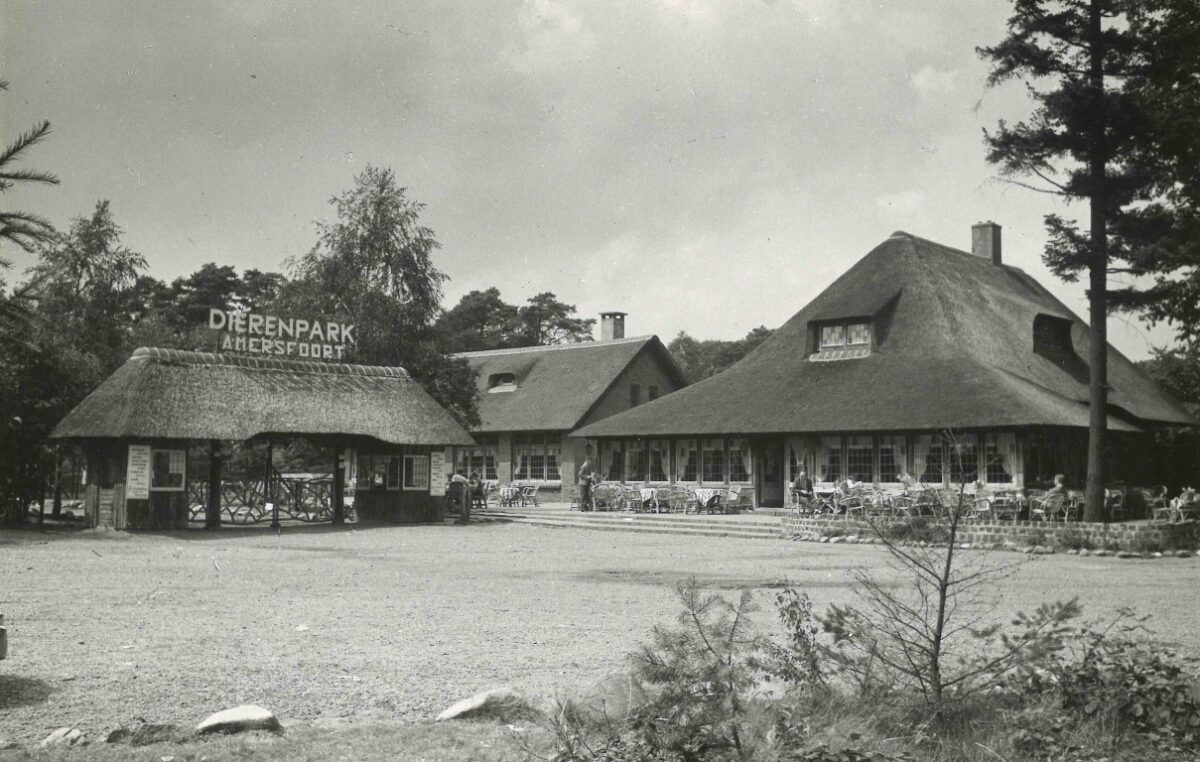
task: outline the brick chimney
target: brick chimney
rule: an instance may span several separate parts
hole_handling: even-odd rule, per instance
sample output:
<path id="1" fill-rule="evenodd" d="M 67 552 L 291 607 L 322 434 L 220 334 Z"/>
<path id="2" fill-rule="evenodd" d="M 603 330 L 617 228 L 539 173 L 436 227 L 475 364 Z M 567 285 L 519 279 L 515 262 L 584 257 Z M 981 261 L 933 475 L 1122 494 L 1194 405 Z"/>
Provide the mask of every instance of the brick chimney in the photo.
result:
<path id="1" fill-rule="evenodd" d="M 987 221 L 972 225 L 972 254 L 990 260 L 996 265 L 1002 265 L 1001 232 L 1001 226 L 991 221 Z"/>
<path id="2" fill-rule="evenodd" d="M 625 318 L 627 313 L 615 311 L 600 313 L 601 325 L 601 341 L 608 341 L 625 338 Z"/>

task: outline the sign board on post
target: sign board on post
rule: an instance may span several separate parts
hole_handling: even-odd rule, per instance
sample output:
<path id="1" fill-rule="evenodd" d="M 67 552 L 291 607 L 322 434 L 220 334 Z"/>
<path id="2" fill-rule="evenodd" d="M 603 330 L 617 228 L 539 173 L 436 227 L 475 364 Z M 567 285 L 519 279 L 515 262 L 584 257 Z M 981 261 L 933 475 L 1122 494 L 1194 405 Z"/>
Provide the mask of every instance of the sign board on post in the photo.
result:
<path id="1" fill-rule="evenodd" d="M 430 494 L 433 496 L 444 496 L 446 483 L 445 452 L 440 450 L 431 450 L 430 457 Z"/>
<path id="2" fill-rule="evenodd" d="M 147 445 L 129 445 L 126 476 L 126 488 L 125 495 L 127 499 L 148 500 L 149 496 L 151 465 L 151 448 Z"/>

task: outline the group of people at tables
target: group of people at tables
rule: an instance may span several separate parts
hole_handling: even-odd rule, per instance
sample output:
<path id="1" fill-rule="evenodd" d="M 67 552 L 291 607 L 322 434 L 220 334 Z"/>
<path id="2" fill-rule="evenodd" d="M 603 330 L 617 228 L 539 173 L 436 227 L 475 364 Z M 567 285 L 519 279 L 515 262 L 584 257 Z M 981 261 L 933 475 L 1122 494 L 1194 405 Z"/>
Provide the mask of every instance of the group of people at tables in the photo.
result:
<path id="1" fill-rule="evenodd" d="M 851 477 L 835 483 L 814 483 L 802 467 L 791 485 L 792 506 L 802 512 L 821 512 L 847 514 L 859 509 L 877 508 L 888 509 L 899 498 L 905 498 L 905 504 L 919 509 L 922 505 L 922 496 L 927 493 L 931 495 L 936 488 L 922 483 L 906 472 L 896 476 L 900 488 L 887 491 L 876 485 L 868 485 Z M 972 502 L 987 500 L 1010 505 L 1014 513 L 1025 507 L 1023 495 L 1017 490 L 990 491 L 982 482 L 977 481 L 962 490 Z M 1052 487 L 1038 495 L 1042 499 L 1060 493 L 1066 498 L 1074 496 L 1065 487 L 1063 474 L 1055 474 Z"/>
<path id="2" fill-rule="evenodd" d="M 869 486 L 850 477 L 840 482 L 815 484 L 802 468 L 791 485 L 792 506 L 801 512 L 849 514 L 858 510 L 887 509 L 902 505 L 919 510 L 925 505 L 936 510 L 939 501 L 921 499 L 926 494 L 932 495 L 938 488 L 922 484 L 908 473 L 897 476 L 900 488 L 889 492 L 876 485 Z M 1014 519 L 1029 517 L 1030 512 L 1048 517 L 1050 505 L 1062 518 L 1079 509 L 1083 493 L 1066 488 L 1064 474 L 1055 474 L 1050 486 L 1046 490 L 992 489 L 978 480 L 962 490 L 971 503 L 973 512 L 987 514 L 1002 510 Z M 1162 487 L 1157 495 L 1147 494 L 1148 511 L 1155 518 L 1163 515 L 1176 521 L 1186 518 L 1200 518 L 1200 497 L 1194 488 L 1185 488 L 1175 499 L 1167 500 L 1166 488 Z M 1120 490 L 1109 490 L 1110 498 L 1123 497 Z"/>

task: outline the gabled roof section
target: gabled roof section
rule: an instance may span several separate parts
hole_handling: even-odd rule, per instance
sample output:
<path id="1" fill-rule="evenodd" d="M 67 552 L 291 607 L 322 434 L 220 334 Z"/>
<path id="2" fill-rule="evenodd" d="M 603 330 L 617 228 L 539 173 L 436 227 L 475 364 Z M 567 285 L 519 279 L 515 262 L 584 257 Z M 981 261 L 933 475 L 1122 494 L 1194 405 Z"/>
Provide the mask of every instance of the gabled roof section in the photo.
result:
<path id="1" fill-rule="evenodd" d="M 263 434 L 366 437 L 393 444 L 430 445 L 470 445 L 475 440 L 402 368 L 263 358 L 142 347 L 61 421 L 52 434 L 53 438 L 151 438 L 245 440 Z"/>
<path id="2" fill-rule="evenodd" d="M 1024 271 L 898 231 L 866 255 L 752 352 L 724 372 L 654 401 L 582 428 L 580 436 L 632 436 L 867 431 L 1042 425 L 1088 426 L 1087 356 L 1092 335 L 1086 324 Z M 1109 347 L 1110 404 L 1133 420 L 1124 423 L 1109 415 L 1111 428 L 1130 430 L 1144 424 L 1194 425 L 1196 421 L 1119 352 Z M 810 327 L 823 321 L 872 314 L 875 337 L 868 356 L 844 361 L 809 362 Z M 1034 320 L 1040 314 L 1070 320 L 1073 354 L 1067 358 L 1034 350 Z"/>
<path id="3" fill-rule="evenodd" d="M 460 353 L 453 356 L 465 359 L 477 375 L 478 401 L 481 423 L 478 432 L 555 430 L 573 430 L 640 353 L 650 352 L 661 362 L 666 373 L 682 387 L 686 382 L 681 371 L 657 336 L 643 336 L 599 342 L 589 342 Z M 489 379 L 511 373 L 515 379 L 515 391 L 489 394 Z"/>

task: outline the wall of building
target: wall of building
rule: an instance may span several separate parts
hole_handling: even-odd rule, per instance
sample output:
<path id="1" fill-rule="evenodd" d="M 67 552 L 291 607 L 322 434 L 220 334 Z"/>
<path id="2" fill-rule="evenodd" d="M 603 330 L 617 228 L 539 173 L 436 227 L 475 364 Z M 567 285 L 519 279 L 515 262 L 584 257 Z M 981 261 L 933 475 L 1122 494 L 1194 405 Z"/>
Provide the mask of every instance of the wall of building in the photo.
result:
<path id="1" fill-rule="evenodd" d="M 583 420 L 579 423 L 580 427 L 632 408 L 630 387 L 633 383 L 640 385 L 640 400 L 642 404 L 649 400 L 649 386 L 656 386 L 661 397 L 682 387 L 674 382 L 663 361 L 647 347 L 636 356 Z"/>

